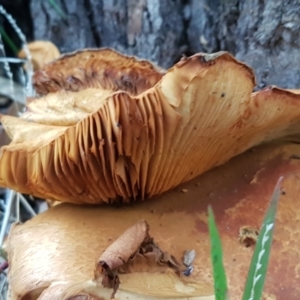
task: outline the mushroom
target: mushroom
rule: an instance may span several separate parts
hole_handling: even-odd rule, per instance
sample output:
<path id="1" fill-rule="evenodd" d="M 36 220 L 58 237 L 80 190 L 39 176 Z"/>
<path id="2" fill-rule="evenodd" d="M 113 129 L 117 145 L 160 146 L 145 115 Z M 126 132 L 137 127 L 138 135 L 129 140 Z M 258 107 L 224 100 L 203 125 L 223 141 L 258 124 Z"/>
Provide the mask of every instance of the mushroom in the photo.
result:
<path id="1" fill-rule="evenodd" d="M 34 41 L 30 43 L 27 46 L 30 52 L 32 62 L 34 70 L 35 71 L 37 71 L 41 69 L 48 63 L 56 59 L 60 56 L 60 52 L 58 49 L 52 42 L 48 41 Z M 19 59 L 20 58 L 27 58 L 27 56 L 26 52 L 23 48 L 18 54 Z"/>
<path id="2" fill-rule="evenodd" d="M 20 118 L 1 116 L 1 123 L 13 141 L 0 149 L 0 185 L 28 194 L 53 200 L 76 203 L 129 202 L 153 197 L 188 181 L 256 145 L 274 140 L 300 132 L 300 95 L 271 86 L 256 93 L 251 93 L 255 84 L 253 71 L 224 51 L 214 54 L 198 54 L 181 60 L 164 74 L 149 62 L 141 61 L 133 57 L 126 57 L 111 50 L 87 50 L 65 56 L 50 64 L 36 74 L 36 87 L 47 94 L 30 103 L 28 111 Z M 124 84 L 124 77 L 129 84 Z"/>
<path id="3" fill-rule="evenodd" d="M 75 92 L 88 88 L 101 88 L 113 91 L 123 90 L 133 95 L 137 95 L 145 91 L 155 85 L 162 77 L 165 72 L 163 69 L 146 60 L 141 60 L 135 57 L 130 57 L 108 48 L 100 49 L 85 49 L 62 55 L 60 58 L 47 65 L 42 69 L 34 74 L 33 79 L 34 87 L 38 93 L 44 95 L 50 92 L 56 92 L 62 90 L 74 91 Z"/>
<path id="4" fill-rule="evenodd" d="M 24 224 L 17 224 L 12 228 L 7 241 L 9 265 L 10 300 L 38 299 L 43 300 L 65 300 L 110 299 L 112 295 L 117 299 L 214 299 L 213 284 L 210 258 L 210 245 L 207 224 L 207 205 L 212 204 L 223 245 L 225 269 L 228 277 L 230 299 L 236 300 L 241 298 L 254 246 L 247 247 L 239 241 L 239 231 L 245 226 L 259 229 L 278 178 L 284 175 L 268 272 L 264 292 L 264 299 L 299 299 L 300 289 L 297 276 L 300 266 L 298 229 L 300 225 L 300 181 L 299 174 L 300 160 L 296 156 L 300 149 L 299 144 L 285 141 L 263 145 L 234 158 L 229 162 L 149 201 L 122 207 L 60 204 L 35 217 Z M 192 249 L 196 252 L 192 261 L 193 271 L 185 276 L 182 268 L 185 252 Z M 118 279 L 110 282 L 118 284 L 107 285 L 101 280 L 108 274 L 114 274 L 109 278 Z M 173 259 L 175 267 L 161 259 L 167 252 Z M 151 251 L 140 251 L 146 243 L 155 244 Z M 181 193 L 182 188 L 188 189 L 188 193 Z"/>

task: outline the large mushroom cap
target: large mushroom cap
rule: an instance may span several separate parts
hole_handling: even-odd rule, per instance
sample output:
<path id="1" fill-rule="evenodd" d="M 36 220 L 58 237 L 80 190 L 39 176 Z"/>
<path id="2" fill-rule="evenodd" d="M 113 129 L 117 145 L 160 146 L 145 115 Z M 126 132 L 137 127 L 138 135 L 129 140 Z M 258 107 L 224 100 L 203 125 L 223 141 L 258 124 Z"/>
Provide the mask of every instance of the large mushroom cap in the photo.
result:
<path id="1" fill-rule="evenodd" d="M 32 102 L 27 113 L 20 118 L 1 116 L 1 122 L 12 139 L 11 145 L 2 147 L 0 157 L 0 185 L 14 189 L 20 192 L 50 199 L 76 203 L 126 202 L 143 199 L 157 195 L 193 178 L 258 144 L 300 132 L 300 95 L 273 87 L 252 94 L 254 77 L 251 69 L 225 52 L 214 54 L 197 54 L 189 58 L 184 58 L 162 76 L 150 63 L 127 57 L 106 49 L 107 57 L 100 51 L 92 55 L 90 50 L 61 58 L 41 71 L 48 79 L 43 86 L 56 91 Z M 68 86 L 70 71 L 82 84 L 74 88 Z M 88 74 L 94 69 L 98 69 L 91 88 Z M 130 81 L 130 85 L 119 84 L 126 77 Z"/>
<path id="2" fill-rule="evenodd" d="M 105 263 L 113 269 L 114 262 L 118 266 L 128 259 L 128 250 L 133 251 L 146 235 L 147 228 L 139 221 L 143 219 L 150 225 L 149 233 L 158 247 L 181 263 L 184 251 L 195 249 L 196 257 L 192 264 L 194 269 L 190 276 L 178 276 L 175 270 L 164 265 L 157 265 L 151 257 L 157 257 L 157 250 L 154 256 L 149 255 L 146 263 L 143 255 L 137 257 L 137 263 L 119 273 L 120 285 L 115 296 L 118 299 L 214 299 L 210 257 L 210 247 L 207 225 L 207 206 L 211 203 L 215 213 L 224 251 L 224 262 L 229 284 L 230 299 L 239 300 L 242 294 L 253 249 L 240 242 L 238 236 L 241 229 L 242 235 L 248 230 L 250 241 L 259 229 L 278 178 L 283 175 L 282 194 L 280 199 L 269 266 L 263 299 L 299 299 L 300 289 L 298 282 L 300 262 L 299 255 L 300 241 L 298 232 L 300 216 L 300 180 L 297 174 L 300 166 L 299 155 L 300 145 L 286 142 L 282 144 L 264 145 L 233 159 L 229 163 L 214 169 L 191 181 L 150 201 L 124 207 L 98 206 L 79 206 L 68 204 L 61 204 L 36 217 L 24 224 L 16 225 L 12 230 L 8 240 L 10 300 L 38 299 L 42 300 L 109 299 L 113 290 L 93 281 L 96 261 L 100 258 L 101 265 L 105 267 Z M 136 223 L 142 227 L 134 227 L 123 233 Z M 242 237 L 241 241 L 247 242 L 247 236 Z"/>

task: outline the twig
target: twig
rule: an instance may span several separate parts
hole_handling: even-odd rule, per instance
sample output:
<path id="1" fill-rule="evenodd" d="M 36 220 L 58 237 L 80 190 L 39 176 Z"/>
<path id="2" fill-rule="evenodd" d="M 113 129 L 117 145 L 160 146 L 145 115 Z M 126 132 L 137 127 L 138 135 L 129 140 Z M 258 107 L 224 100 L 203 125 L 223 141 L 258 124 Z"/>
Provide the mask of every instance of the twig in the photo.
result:
<path id="1" fill-rule="evenodd" d="M 6 196 L 6 208 L 4 214 L 3 220 L 0 233 L 0 246 L 2 246 L 4 241 L 9 220 L 11 214 L 11 210 L 13 201 L 15 194 L 15 192 L 11 190 L 7 190 L 6 193 L 5 198 Z"/>
<path id="2" fill-rule="evenodd" d="M 21 203 L 29 214 L 33 217 L 36 216 L 36 212 L 34 210 L 30 205 L 26 199 L 22 194 L 18 194 L 20 195 L 20 201 Z"/>

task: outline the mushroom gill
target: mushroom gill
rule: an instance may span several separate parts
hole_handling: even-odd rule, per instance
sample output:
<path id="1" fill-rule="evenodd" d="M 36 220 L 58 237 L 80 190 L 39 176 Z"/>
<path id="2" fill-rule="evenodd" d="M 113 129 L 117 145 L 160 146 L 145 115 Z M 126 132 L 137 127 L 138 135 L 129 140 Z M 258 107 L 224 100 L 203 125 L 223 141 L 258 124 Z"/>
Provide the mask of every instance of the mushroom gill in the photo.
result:
<path id="1" fill-rule="evenodd" d="M 47 82 L 41 80 L 38 87 L 47 94 L 29 104 L 29 110 L 20 118 L 1 116 L 1 122 L 13 141 L 7 146 L 2 147 L 0 159 L 0 185 L 44 198 L 76 203 L 126 202 L 148 198 L 162 193 L 205 172 L 256 145 L 300 132 L 300 95 L 271 86 L 256 93 L 251 93 L 256 83 L 251 69 L 225 52 L 213 54 L 199 54 L 183 59 L 162 75 L 149 63 L 126 57 L 105 48 L 106 57 L 100 53 L 94 65 L 90 50 L 64 57 L 47 66 L 36 74 L 35 80 L 42 74 L 47 77 Z M 130 90 L 119 84 L 120 78 L 124 78 L 124 72 L 131 73 Z M 68 81 L 69 72 L 74 72 L 78 84 L 74 88 Z M 95 81 L 90 81 L 93 68 L 98 69 Z M 149 82 L 149 71 L 156 75 Z M 110 54 L 117 59 L 107 62 Z M 104 76 L 111 69 L 109 80 Z M 81 61 L 77 56 L 87 56 Z"/>

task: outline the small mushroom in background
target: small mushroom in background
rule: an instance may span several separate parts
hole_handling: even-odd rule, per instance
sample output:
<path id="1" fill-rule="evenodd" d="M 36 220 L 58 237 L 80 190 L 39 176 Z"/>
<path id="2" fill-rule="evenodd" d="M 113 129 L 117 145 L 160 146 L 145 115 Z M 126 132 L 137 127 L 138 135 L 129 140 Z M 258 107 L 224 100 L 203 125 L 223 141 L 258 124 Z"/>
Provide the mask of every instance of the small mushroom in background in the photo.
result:
<path id="1" fill-rule="evenodd" d="M 282 141 L 257 147 L 255 152 L 248 151 L 232 159 L 228 162 L 180 186 L 189 190 L 189 193 L 180 193 L 176 190 L 169 191 L 148 201 L 119 207 L 60 204 L 24 223 L 15 225 L 10 232 L 7 242 L 8 261 L 10 266 L 8 275 L 11 300 L 33 300 L 110 299 L 113 293 L 117 300 L 134 299 L 192 299 L 211 300 L 215 299 L 214 294 L 210 253 L 210 244 L 207 223 L 207 208 L 210 203 L 213 208 L 222 241 L 224 265 L 228 279 L 230 299 L 235 300 L 241 299 L 254 247 L 246 247 L 237 240 L 237 233 L 242 226 L 249 224 L 255 228 L 261 224 L 278 178 L 284 176 L 282 188 L 287 192 L 280 198 L 269 265 L 264 292 L 265 299 L 281 299 L 298 300 L 300 292 L 299 280 L 295 275 L 300 267 L 300 260 L 297 254 L 300 247 L 300 239 L 296 239 L 300 225 L 300 179 L 299 175 L 300 160 L 289 158 L 300 151 L 300 145 L 289 141 Z M 171 264 L 185 256 L 185 264 L 192 264 L 193 272 L 183 271 L 179 263 L 179 273 L 162 257 L 173 258 Z M 102 281 L 104 275 L 111 279 L 109 287 L 104 287 Z M 212 203 L 209 193 L 213 189 L 217 200 Z M 187 248 L 195 251 L 186 252 Z M 244 177 L 246 169 L 248 176 Z"/>
<path id="2" fill-rule="evenodd" d="M 30 52 L 31 57 L 34 71 L 37 71 L 41 69 L 47 64 L 52 61 L 56 59 L 60 56 L 60 52 L 59 50 L 52 42 L 48 41 L 33 41 L 27 45 Z M 18 54 L 19 59 L 20 58 L 26 58 L 27 56 L 23 48 Z"/>
<path id="3" fill-rule="evenodd" d="M 210 54 L 197 54 L 182 60 L 166 71 L 147 61 L 123 55 L 110 49 L 89 49 L 67 54 L 48 64 L 34 75 L 34 84 L 39 94 L 44 95 L 29 103 L 27 111 L 19 118 L 1 116 L 1 123 L 13 142 L 1 148 L 0 165 L 0 185 L 42 198 L 74 203 L 99 203 L 128 202 L 152 198 L 196 177 L 254 146 L 294 134 L 300 133 L 300 95 L 273 86 L 252 94 L 255 84 L 254 73 L 249 67 L 225 52 Z"/>

